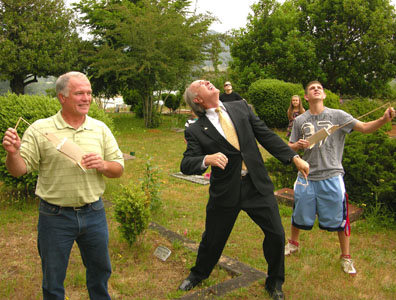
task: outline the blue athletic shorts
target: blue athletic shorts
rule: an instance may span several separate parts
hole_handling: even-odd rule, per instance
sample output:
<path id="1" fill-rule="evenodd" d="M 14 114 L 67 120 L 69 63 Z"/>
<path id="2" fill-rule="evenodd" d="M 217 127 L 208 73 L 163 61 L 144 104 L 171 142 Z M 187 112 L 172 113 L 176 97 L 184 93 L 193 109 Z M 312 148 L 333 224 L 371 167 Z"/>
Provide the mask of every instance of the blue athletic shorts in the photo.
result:
<path id="1" fill-rule="evenodd" d="M 319 228 L 330 231 L 342 231 L 345 227 L 347 211 L 346 209 L 345 192 L 345 187 L 343 179 L 341 175 L 319 181 L 310 181 L 306 182 L 305 178 L 298 177 L 294 185 L 294 205 L 292 217 L 292 223 L 295 227 L 306 230 L 311 230 L 318 214 Z"/>

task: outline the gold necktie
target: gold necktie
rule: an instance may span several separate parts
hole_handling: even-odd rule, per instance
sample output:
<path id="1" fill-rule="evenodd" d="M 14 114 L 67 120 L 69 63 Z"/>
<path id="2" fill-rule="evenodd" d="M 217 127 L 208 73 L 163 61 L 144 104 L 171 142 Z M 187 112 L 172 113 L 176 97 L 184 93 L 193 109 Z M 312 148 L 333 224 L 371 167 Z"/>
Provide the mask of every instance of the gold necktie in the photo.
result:
<path id="1" fill-rule="evenodd" d="M 229 143 L 233 145 L 236 149 L 240 150 L 239 142 L 237 136 L 236 131 L 233 125 L 224 115 L 221 108 L 217 107 L 215 110 L 219 117 L 220 124 L 224 132 L 226 138 Z M 243 160 L 242 162 L 242 170 L 247 171 L 247 168 Z"/>

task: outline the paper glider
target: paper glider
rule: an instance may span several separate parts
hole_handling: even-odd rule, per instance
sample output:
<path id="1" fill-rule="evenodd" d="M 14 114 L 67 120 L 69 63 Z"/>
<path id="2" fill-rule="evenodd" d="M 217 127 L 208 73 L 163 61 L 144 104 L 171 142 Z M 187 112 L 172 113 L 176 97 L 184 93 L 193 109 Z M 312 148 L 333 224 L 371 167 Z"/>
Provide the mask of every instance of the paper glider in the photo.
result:
<path id="1" fill-rule="evenodd" d="M 41 131 L 34 127 L 21 117 L 20 117 L 14 129 L 18 129 L 17 128 L 21 120 L 28 124 L 30 126 L 37 131 L 51 142 L 59 152 L 67 157 L 75 163 L 86 173 L 86 169 L 81 165 L 82 158 L 85 153 L 79 146 L 65 137 L 63 139 L 59 139 L 55 134 L 49 133 L 42 133 Z"/>
<path id="2" fill-rule="evenodd" d="M 329 136 L 337 130 L 351 123 L 353 120 L 350 121 L 342 125 L 334 125 L 329 128 L 323 128 L 318 131 L 314 134 L 306 139 L 309 143 L 309 145 L 308 149 L 312 149 L 315 145 L 317 143 L 323 140 Z M 373 110 L 355 119 L 357 119 L 358 120 L 385 106 L 387 106 L 391 104 L 388 102 Z"/>
<path id="3" fill-rule="evenodd" d="M 321 129 L 311 136 L 306 139 L 309 143 L 309 145 L 308 149 L 312 149 L 315 145 L 317 143 L 323 140 L 340 128 L 340 126 L 338 125 L 334 125 L 329 128 L 328 129 L 324 128 Z M 346 125 L 345 123 L 344 127 Z M 348 124 L 350 123 L 349 121 Z"/>

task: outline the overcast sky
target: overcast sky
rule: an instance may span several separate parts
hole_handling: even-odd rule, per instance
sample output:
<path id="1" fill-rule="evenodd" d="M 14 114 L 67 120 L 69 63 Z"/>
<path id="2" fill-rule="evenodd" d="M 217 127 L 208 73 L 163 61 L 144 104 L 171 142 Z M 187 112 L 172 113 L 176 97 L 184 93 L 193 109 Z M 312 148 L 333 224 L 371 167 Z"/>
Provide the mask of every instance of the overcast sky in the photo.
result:
<path id="1" fill-rule="evenodd" d="M 219 22 L 213 23 L 210 28 L 212 30 L 223 33 L 229 30 L 233 29 L 237 29 L 246 26 L 248 13 L 251 13 L 251 5 L 258 2 L 258 0 L 191 0 L 192 4 L 192 11 L 196 7 L 198 13 L 211 12 L 213 16 L 217 17 L 219 20 Z M 65 0 L 65 2 L 70 3 L 80 1 L 78 0 Z M 392 0 L 391 2 L 395 7 L 396 3 L 396 0 Z M 278 0 L 278 2 L 283 3 L 285 0 Z"/>
<path id="2" fill-rule="evenodd" d="M 211 25 L 210 29 L 223 33 L 231 29 L 238 29 L 246 26 L 248 14 L 252 12 L 251 5 L 258 2 L 258 0 L 192 0 L 193 9 L 196 5 L 198 13 L 204 13 L 208 11 L 218 18 L 221 23 L 218 22 Z M 396 0 L 391 0 L 391 4 L 396 5 Z M 277 0 L 277 2 L 283 3 L 285 0 Z"/>
<path id="3" fill-rule="evenodd" d="M 231 29 L 237 29 L 245 26 L 247 22 L 247 17 L 251 10 L 250 8 L 253 3 L 257 3 L 257 0 L 193 0 L 192 3 L 194 9 L 196 5 L 197 13 L 203 13 L 210 12 L 214 16 L 218 18 L 220 22 L 216 22 L 211 25 L 210 29 L 219 32 L 223 33 Z"/>
<path id="4" fill-rule="evenodd" d="M 196 13 L 203 13 L 210 12 L 213 16 L 217 17 L 219 21 L 212 24 L 210 28 L 212 30 L 223 33 L 231 29 L 237 29 L 245 26 L 247 22 L 247 16 L 251 11 L 250 6 L 259 0 L 191 0 L 192 6 L 192 10 L 196 9 Z M 72 3 L 80 1 L 78 0 L 65 0 L 66 4 L 70 5 Z M 279 1 L 277 2 L 283 2 L 283 0 Z"/>

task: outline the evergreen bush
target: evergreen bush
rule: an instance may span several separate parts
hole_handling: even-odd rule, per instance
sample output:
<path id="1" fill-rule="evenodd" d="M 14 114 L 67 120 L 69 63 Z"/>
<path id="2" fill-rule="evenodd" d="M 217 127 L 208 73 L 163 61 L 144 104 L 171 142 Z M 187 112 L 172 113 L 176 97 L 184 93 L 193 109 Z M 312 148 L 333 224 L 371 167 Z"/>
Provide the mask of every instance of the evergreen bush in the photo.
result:
<path id="1" fill-rule="evenodd" d="M 15 126 L 20 116 L 21 117 L 31 124 L 36 120 L 49 117 L 57 113 L 61 107 L 59 102 L 56 98 L 40 95 L 19 95 L 8 93 L 0 97 L 0 132 L 4 133 L 9 128 Z M 37 173 L 32 173 L 16 178 L 9 174 L 5 166 L 6 152 L 3 147 L 0 147 L 0 157 L 1 161 L 0 168 L 0 180 L 4 182 L 4 184 L 10 188 L 32 192 L 35 188 L 37 180 Z M 103 121 L 113 132 L 114 126 L 111 118 L 93 102 L 92 102 L 89 115 L 94 118 Z M 25 122 L 21 121 L 18 126 L 17 131 L 21 139 L 28 126 Z"/>
<path id="2" fill-rule="evenodd" d="M 347 137 L 345 145 L 343 164 L 345 171 L 344 179 L 347 191 L 351 200 L 355 203 L 361 204 L 373 210 L 379 206 L 381 206 L 391 211 L 396 218 L 396 199 L 395 195 L 396 189 L 396 140 L 389 137 L 382 129 L 370 134 L 364 134 L 357 132 L 352 133 Z"/>
<path id="3" fill-rule="evenodd" d="M 133 108 L 132 110 L 132 108 L 130 109 L 134 112 L 137 117 L 143 119 L 144 117 L 143 107 L 143 103 L 142 102 L 138 102 Z"/>
<path id="4" fill-rule="evenodd" d="M 142 182 L 142 187 L 148 198 L 148 200 L 150 204 L 150 209 L 151 211 L 156 210 L 160 208 L 162 204 L 160 194 L 160 184 L 158 174 L 158 168 L 153 166 L 151 162 L 151 159 L 152 158 L 148 159 L 145 166 L 146 166 L 145 175 L 144 179 L 140 182 Z"/>
<path id="5" fill-rule="evenodd" d="M 161 125 L 162 121 L 162 116 L 160 112 L 158 110 L 158 105 L 157 108 L 153 108 L 152 112 L 151 123 L 148 127 L 149 128 L 157 128 Z"/>
<path id="6" fill-rule="evenodd" d="M 164 102 L 165 106 L 171 110 L 172 111 L 176 111 L 180 106 L 182 101 L 182 97 L 180 93 L 174 94 L 168 93 L 170 94 L 162 94 L 161 97 Z"/>
<path id="7" fill-rule="evenodd" d="M 330 108 L 339 109 L 340 107 L 340 97 L 329 90 L 325 89 L 324 89 L 326 96 L 326 97 L 324 100 L 324 104 L 325 106 Z M 309 107 L 307 102 L 304 98 L 304 105 L 306 105 L 306 110 Z"/>
<path id="8" fill-rule="evenodd" d="M 121 185 L 121 190 L 113 194 L 113 198 L 115 219 L 119 222 L 119 230 L 127 242 L 129 246 L 132 246 L 135 242 L 137 238 L 147 227 L 149 223 L 151 215 L 150 210 L 150 204 L 149 195 L 145 192 L 145 188 L 143 182 L 137 185 L 131 184 L 127 186 Z"/>
<path id="9" fill-rule="evenodd" d="M 304 90 L 300 84 L 287 83 L 279 80 L 271 79 L 261 79 L 251 84 L 248 91 L 248 96 L 249 102 L 253 105 L 258 116 L 271 128 L 286 128 L 288 125 L 287 110 L 290 104 L 290 100 L 293 95 L 297 94 L 303 99 Z"/>
<path id="10" fill-rule="evenodd" d="M 132 183 L 127 186 L 121 185 L 121 192 L 118 192 L 113 195 L 113 201 L 115 205 L 115 218 L 120 224 L 119 229 L 122 235 L 130 246 L 135 242 L 137 238 L 148 226 L 151 216 L 152 211 L 157 210 L 161 207 L 160 186 L 157 168 L 152 166 L 150 157 L 146 162 L 146 168 L 144 176 L 137 185 Z"/>
<path id="11" fill-rule="evenodd" d="M 121 92 L 122 96 L 125 104 L 130 105 L 130 110 L 133 111 L 138 104 L 142 102 L 141 99 L 141 97 L 138 91 L 133 89 L 126 89 L 122 91 Z"/>
<path id="12" fill-rule="evenodd" d="M 297 169 L 293 163 L 285 165 L 274 157 L 269 157 L 265 162 L 265 166 L 270 176 L 276 190 L 284 188 L 293 188 L 294 183 L 297 177 Z"/>

